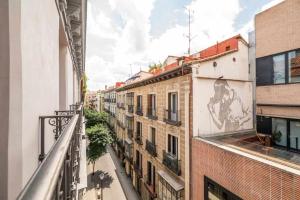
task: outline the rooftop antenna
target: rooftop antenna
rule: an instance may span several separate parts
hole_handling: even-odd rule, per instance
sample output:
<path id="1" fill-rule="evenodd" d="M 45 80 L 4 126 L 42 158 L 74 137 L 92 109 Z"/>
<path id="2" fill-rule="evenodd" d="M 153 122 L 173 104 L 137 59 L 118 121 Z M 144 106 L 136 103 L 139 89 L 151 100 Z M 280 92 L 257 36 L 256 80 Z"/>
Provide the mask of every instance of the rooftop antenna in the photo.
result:
<path id="1" fill-rule="evenodd" d="M 188 11 L 188 17 L 189 15 L 188 22 L 188 35 L 186 35 L 184 36 L 188 38 L 188 55 L 190 55 L 191 51 L 191 41 L 197 36 L 192 36 L 191 33 L 191 10 L 189 6 L 188 8 L 186 8 Z M 193 10 L 192 12 L 194 12 Z"/>

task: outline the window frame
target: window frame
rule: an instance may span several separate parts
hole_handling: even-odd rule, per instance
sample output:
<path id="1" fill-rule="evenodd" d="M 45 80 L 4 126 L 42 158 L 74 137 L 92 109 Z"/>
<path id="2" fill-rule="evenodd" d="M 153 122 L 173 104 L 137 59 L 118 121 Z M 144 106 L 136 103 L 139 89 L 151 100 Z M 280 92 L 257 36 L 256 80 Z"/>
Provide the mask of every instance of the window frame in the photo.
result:
<path id="1" fill-rule="evenodd" d="M 300 48 L 296 48 L 298 49 L 295 49 L 278 53 L 262 57 L 256 58 L 256 85 L 259 86 L 277 85 L 296 84 L 300 84 L 300 80 L 299 82 L 290 82 L 290 76 L 289 57 L 289 53 L 293 52 L 294 51 L 300 55 Z M 285 70 L 285 75 L 284 79 L 285 79 L 284 83 L 274 83 L 274 63 L 273 58 L 280 55 L 284 55 L 285 61 L 284 72 Z M 264 81 L 266 80 L 259 80 L 260 76 L 262 76 L 263 75 L 258 73 L 258 71 L 261 71 L 258 69 L 263 67 L 267 68 L 264 66 L 260 66 L 257 64 L 261 62 L 264 60 L 268 60 L 269 58 L 272 62 L 271 63 L 272 67 L 271 65 L 272 70 L 268 70 L 267 73 L 271 73 L 271 77 L 273 78 L 267 82 Z M 270 77 L 269 74 L 266 74 L 268 78 Z M 260 70 L 263 71 L 263 69 Z"/>
<path id="2" fill-rule="evenodd" d="M 269 116 L 257 115 L 257 123 L 258 125 L 258 120 L 260 117 L 271 118 L 271 121 L 272 121 L 272 118 L 277 119 L 282 119 L 286 120 L 286 127 L 287 131 L 286 138 L 286 146 L 278 145 L 279 144 L 274 144 L 274 146 L 278 147 L 278 148 L 286 150 L 291 152 L 300 153 L 300 147 L 297 149 L 291 148 L 290 141 L 290 136 L 291 132 L 290 127 L 290 122 L 300 122 L 300 119 L 287 118 L 283 117 L 277 117 Z M 264 134 L 272 135 L 272 124 L 273 122 L 271 122 L 271 127 L 271 132 L 268 134 L 269 133 L 264 133 Z"/>

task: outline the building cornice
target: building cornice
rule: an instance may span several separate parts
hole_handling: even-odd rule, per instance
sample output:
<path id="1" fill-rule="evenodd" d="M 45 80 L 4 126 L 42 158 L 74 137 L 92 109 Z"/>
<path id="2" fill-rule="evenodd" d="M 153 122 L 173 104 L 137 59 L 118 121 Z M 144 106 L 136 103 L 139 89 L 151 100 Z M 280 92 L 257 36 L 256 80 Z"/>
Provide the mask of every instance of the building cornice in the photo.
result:
<path id="1" fill-rule="evenodd" d="M 85 68 L 85 58 L 86 36 L 86 24 L 87 0 L 56 0 L 56 4 L 64 30 L 67 39 L 68 45 L 71 55 L 74 68 L 76 71 L 79 78 L 83 75 Z"/>
<path id="2" fill-rule="evenodd" d="M 188 74 L 190 74 L 192 71 L 192 67 L 191 69 L 190 65 L 185 65 L 180 66 L 168 71 L 162 73 L 140 81 L 127 85 L 124 86 L 116 89 L 117 92 L 128 90 L 130 89 L 139 87 L 155 83 L 167 80 L 181 76 Z"/>

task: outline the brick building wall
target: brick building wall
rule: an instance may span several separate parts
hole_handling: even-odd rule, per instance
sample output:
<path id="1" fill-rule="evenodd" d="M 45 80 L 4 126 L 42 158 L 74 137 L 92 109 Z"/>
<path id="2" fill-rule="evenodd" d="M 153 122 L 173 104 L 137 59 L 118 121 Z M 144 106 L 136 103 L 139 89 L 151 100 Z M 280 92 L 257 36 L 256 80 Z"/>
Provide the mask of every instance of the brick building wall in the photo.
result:
<path id="1" fill-rule="evenodd" d="M 299 23 L 300 24 L 300 0 L 286 0 L 281 3 L 261 13 L 257 14 L 255 18 L 256 40 L 256 56 L 257 58 L 265 56 L 298 48 L 300 47 L 300 39 L 299 35 L 300 29 Z"/>
<path id="2" fill-rule="evenodd" d="M 288 172 L 283 170 L 243 156 L 225 150 L 213 145 L 207 143 L 195 138 L 192 141 L 192 154 L 193 158 L 191 166 L 191 173 L 194 175 L 191 177 L 192 189 L 192 199 L 199 200 L 204 199 L 204 176 L 206 176 L 236 195 L 245 200 L 273 200 L 278 199 L 285 200 L 295 200 L 300 199 L 300 176 Z"/>

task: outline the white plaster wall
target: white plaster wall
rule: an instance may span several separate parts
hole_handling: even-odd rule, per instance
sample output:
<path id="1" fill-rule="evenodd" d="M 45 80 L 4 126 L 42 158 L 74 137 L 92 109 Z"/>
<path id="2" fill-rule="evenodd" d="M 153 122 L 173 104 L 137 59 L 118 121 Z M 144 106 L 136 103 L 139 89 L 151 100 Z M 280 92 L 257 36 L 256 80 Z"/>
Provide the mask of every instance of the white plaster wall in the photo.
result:
<path id="1" fill-rule="evenodd" d="M 220 126 L 218 127 L 215 122 L 209 108 L 208 107 L 210 102 L 214 97 L 216 92 L 214 86 L 216 80 L 212 79 L 200 79 L 198 78 L 193 80 L 194 82 L 194 110 L 193 115 L 194 113 L 194 136 L 205 135 L 217 134 L 222 133 L 228 133 L 243 130 L 253 129 L 253 114 L 252 83 L 250 82 L 232 81 L 224 80 L 229 84 L 228 90 L 235 91 L 229 95 L 231 96 L 224 97 L 220 102 L 216 102 L 212 105 L 216 118 L 216 119 L 220 121 Z M 232 101 L 229 99 L 235 99 L 227 107 L 226 103 Z M 222 121 L 222 114 L 224 119 Z M 224 110 L 221 109 L 222 105 Z"/>
<path id="2" fill-rule="evenodd" d="M 215 59 L 197 64 L 193 66 L 193 131 L 194 136 L 219 134 L 226 133 L 231 133 L 237 131 L 251 129 L 253 128 L 253 91 L 252 78 L 249 72 L 248 55 L 248 47 L 239 40 L 239 51 L 225 55 Z M 220 81 L 216 81 L 221 77 L 223 88 L 221 92 L 219 89 Z M 217 62 L 217 66 L 213 67 L 213 62 Z M 236 61 L 232 61 L 234 57 Z"/>
<path id="3" fill-rule="evenodd" d="M 21 42 L 22 64 L 22 83 L 23 109 L 22 116 L 23 120 L 22 125 L 22 150 L 23 164 L 22 168 L 23 172 L 23 186 L 24 186 L 38 165 L 39 145 L 39 115 L 52 115 L 54 111 L 59 108 L 59 17 L 55 1 L 51 0 L 27 0 L 25 1 L 21 1 Z M 53 138 L 51 134 L 46 134 L 48 137 Z"/>
<path id="4" fill-rule="evenodd" d="M 223 76 L 223 79 L 244 80 L 250 80 L 249 68 L 248 61 L 248 48 L 245 44 L 240 41 L 239 42 L 239 49 L 237 52 L 231 53 L 215 59 L 195 65 L 193 71 L 193 77 L 199 77 L 218 78 L 222 76 Z M 215 67 L 213 66 L 213 62 L 217 62 L 217 66 Z M 234 63 L 233 58 L 235 58 L 235 62 Z"/>

